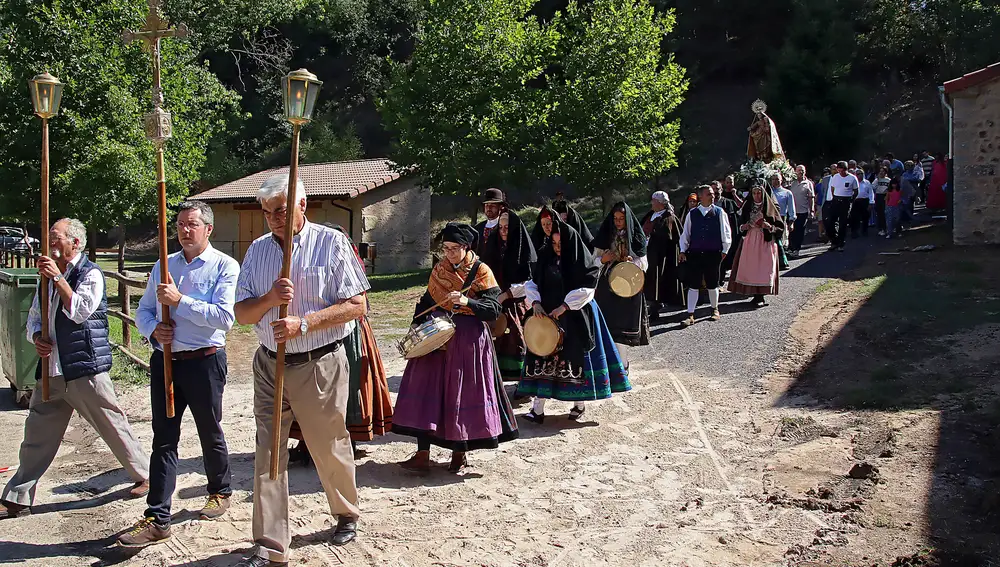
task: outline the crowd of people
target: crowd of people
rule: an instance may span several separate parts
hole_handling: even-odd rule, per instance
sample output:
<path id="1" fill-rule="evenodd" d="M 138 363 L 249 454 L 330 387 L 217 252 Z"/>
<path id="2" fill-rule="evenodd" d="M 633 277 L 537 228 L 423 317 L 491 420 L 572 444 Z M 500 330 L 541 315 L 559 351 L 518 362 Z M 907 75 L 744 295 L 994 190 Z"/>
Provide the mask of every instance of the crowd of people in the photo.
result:
<path id="1" fill-rule="evenodd" d="M 85 255 L 86 229 L 77 219 L 61 219 L 50 230 L 52 256 L 38 259 L 39 272 L 53 283 L 49 298 L 34 297 L 26 330 L 51 378 L 48 397 L 36 388 L 30 403 L 17 469 L 0 496 L 0 520 L 30 513 L 38 483 L 57 453 L 74 409 L 98 431 L 134 481 L 129 497 L 146 497 L 147 509 L 136 524 L 118 536 L 119 545 L 137 548 L 169 540 L 183 412 L 191 410 L 202 447 L 208 496 L 199 516 L 210 521 L 226 514 L 232 494 L 229 455 L 222 424 L 222 398 L 227 376 L 226 334 L 235 322 L 253 326 L 259 344 L 252 361 L 256 429 L 252 530 L 256 548 L 238 567 L 286 566 L 290 556 L 288 438 L 300 440 L 292 455 L 314 463 L 337 524 L 330 541 L 339 546 L 354 540 L 360 513 L 355 475 L 356 443 L 390 431 L 413 438 L 417 449 L 400 467 L 423 475 L 433 468 L 432 445 L 451 451 L 449 472 L 463 471 L 469 451 L 494 448 L 519 436 L 518 420 L 503 382 L 517 381 L 516 395 L 532 400 L 522 420 L 542 425 L 550 399 L 571 403 L 567 419 L 582 420 L 588 403 L 630 390 L 628 349 L 650 344 L 650 326 L 668 305 L 687 310 L 681 326 L 693 325 L 702 290 L 711 305 L 710 320 L 720 320 L 719 298 L 723 285 L 759 306 L 778 292 L 779 274 L 800 251 L 810 218 L 822 218 L 832 247 L 842 251 L 848 228 L 858 237 L 872 224 L 889 237 L 906 222 L 916 199 L 933 208 L 943 206 L 942 160 L 902 164 L 888 156 L 872 178 L 869 165 L 839 162 L 814 186 L 800 164 L 792 181 L 777 174 L 738 190 L 732 176 L 696 188 L 678 214 L 664 191 L 651 194 L 651 210 L 639 219 L 626 202 L 615 203 L 594 235 L 578 211 L 560 195 L 540 210 L 530 230 L 498 188 L 484 192 L 485 221 L 475 227 L 450 222 L 439 235 L 443 251 L 416 306 L 409 338 L 417 342 L 449 333 L 439 348 L 409 357 L 393 405 L 379 348 L 367 319 L 369 282 L 356 247 L 342 228 L 309 223 L 304 185 L 297 180 L 296 202 L 288 202 L 289 176 L 280 174 L 264 181 L 256 196 L 271 232 L 252 242 L 241 265 L 209 244 L 215 218 L 209 205 L 193 200 L 182 204 L 176 218 L 180 251 L 168 257 L 166 283 L 155 264 L 136 315 L 137 328 L 152 344 L 150 396 L 153 436 L 151 456 L 143 450 L 118 402 L 108 373 L 112 364 L 104 275 Z M 169 410 L 164 379 L 165 351 L 173 369 L 173 416 Z M 284 345 L 283 388 L 276 392 L 279 345 Z M 272 437 L 279 438 L 277 475 L 271 475 Z M 48 301 L 48 336 L 42 334 L 40 301 Z M 283 253 L 286 222 L 293 237 L 290 261 Z M 290 277 L 280 277 L 283 261 L 289 261 Z M 274 415 L 276 397 L 283 408 L 279 422 Z"/>

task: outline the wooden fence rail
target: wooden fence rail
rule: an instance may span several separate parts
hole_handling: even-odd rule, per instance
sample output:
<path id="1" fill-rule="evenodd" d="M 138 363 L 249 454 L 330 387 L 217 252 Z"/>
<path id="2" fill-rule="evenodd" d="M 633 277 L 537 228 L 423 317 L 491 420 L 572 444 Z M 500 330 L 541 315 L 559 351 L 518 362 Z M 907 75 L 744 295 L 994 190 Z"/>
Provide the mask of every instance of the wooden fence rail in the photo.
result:
<path id="1" fill-rule="evenodd" d="M 132 346 L 131 327 L 136 327 L 135 319 L 131 315 L 131 297 L 130 288 L 137 288 L 141 290 L 145 290 L 147 283 L 146 279 L 142 279 L 113 271 L 103 270 L 105 278 L 117 280 L 119 287 L 120 310 L 108 309 L 108 315 L 119 319 L 122 323 L 122 344 L 114 344 L 126 357 L 149 373 L 150 369 L 148 362 L 142 359 L 129 350 Z"/>
<path id="2" fill-rule="evenodd" d="M 31 268 L 35 266 L 35 261 L 38 256 L 37 252 L 25 249 L 3 248 L 0 252 L 0 267 L 7 268 Z"/>

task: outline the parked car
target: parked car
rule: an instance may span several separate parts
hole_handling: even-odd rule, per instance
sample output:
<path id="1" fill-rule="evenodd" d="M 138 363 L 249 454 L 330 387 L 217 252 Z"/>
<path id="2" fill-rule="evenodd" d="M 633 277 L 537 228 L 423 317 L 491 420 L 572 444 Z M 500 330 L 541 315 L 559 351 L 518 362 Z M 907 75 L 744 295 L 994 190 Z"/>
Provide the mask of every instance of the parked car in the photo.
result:
<path id="1" fill-rule="evenodd" d="M 39 240 L 26 235 L 23 229 L 15 227 L 0 227 L 0 249 L 9 250 L 28 250 L 29 246 L 33 250 L 38 250 L 39 244 Z"/>

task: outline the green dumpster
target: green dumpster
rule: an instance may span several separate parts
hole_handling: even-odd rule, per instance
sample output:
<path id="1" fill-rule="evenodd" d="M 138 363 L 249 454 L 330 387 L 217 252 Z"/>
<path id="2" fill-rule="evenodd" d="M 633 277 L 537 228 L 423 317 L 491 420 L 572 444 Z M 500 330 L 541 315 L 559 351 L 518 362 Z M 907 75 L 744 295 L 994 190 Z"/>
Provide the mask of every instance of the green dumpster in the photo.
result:
<path id="1" fill-rule="evenodd" d="M 33 343 L 27 340 L 26 329 L 28 315 L 39 279 L 37 268 L 0 269 L 0 365 L 15 394 L 15 400 L 19 405 L 26 406 L 35 384 L 35 371 L 38 359 Z"/>

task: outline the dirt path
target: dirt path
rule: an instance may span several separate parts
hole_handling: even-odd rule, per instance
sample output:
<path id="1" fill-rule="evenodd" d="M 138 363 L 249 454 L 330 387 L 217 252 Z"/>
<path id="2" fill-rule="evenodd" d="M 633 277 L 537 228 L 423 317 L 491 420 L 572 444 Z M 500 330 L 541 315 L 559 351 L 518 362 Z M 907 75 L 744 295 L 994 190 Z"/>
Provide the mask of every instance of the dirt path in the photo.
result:
<path id="1" fill-rule="evenodd" d="M 390 435 L 371 444 L 358 469 L 363 517 L 361 538 L 341 550 L 324 543 L 332 522 L 313 469 L 298 468 L 291 471 L 294 564 L 405 567 L 455 566 L 594 567 L 802 565 L 829 550 L 852 545 L 878 551 L 877 545 L 889 545 L 882 558 L 911 544 L 910 540 L 863 542 L 851 499 L 867 493 L 872 482 L 842 480 L 855 462 L 858 443 L 843 412 L 776 403 L 775 391 L 791 366 L 775 366 L 788 340 L 787 329 L 827 272 L 841 270 L 844 256 L 801 261 L 770 312 L 746 312 L 739 303 L 729 302 L 722 323 L 701 323 L 686 331 L 673 331 L 673 322 L 659 327 L 653 346 L 631 350 L 633 392 L 589 405 L 583 423 L 573 423 L 560 416 L 570 405 L 553 403 L 545 426 L 521 422 L 521 438 L 494 451 L 472 453 L 470 472 L 460 477 L 449 475 L 442 466 L 426 479 L 410 476 L 395 465 L 415 448 L 407 439 Z M 226 567 L 238 561 L 237 552 L 249 549 L 254 436 L 251 387 L 247 364 L 253 341 L 244 336 L 230 344 L 231 380 L 225 395 L 225 426 L 230 447 L 236 492 L 231 513 L 221 522 L 200 522 L 189 518 L 203 504 L 204 476 L 193 421 L 186 417 L 175 508 L 175 534 L 172 542 L 129 555 L 113 547 L 113 534 L 137 520 L 145 503 L 119 499 L 128 481 L 94 431 L 76 417 L 54 465 L 42 481 L 34 516 L 0 523 L 0 561 L 36 566 L 126 565 L 131 567 L 176 566 Z M 26 413 L 6 407 L 0 413 L 0 453 L 13 462 Z M 121 395 L 144 446 L 151 442 L 147 393 L 138 389 Z M 837 498 L 811 498 L 808 494 L 833 480 Z M 926 477 L 915 467 L 914 492 L 899 497 L 919 498 Z M 917 412 L 899 417 L 931 428 L 934 422 Z M 748 339 L 762 319 L 768 319 L 767 336 Z M 401 374 L 400 360 L 391 358 L 390 373 Z M 392 345 L 382 345 L 384 355 L 392 354 Z"/>

